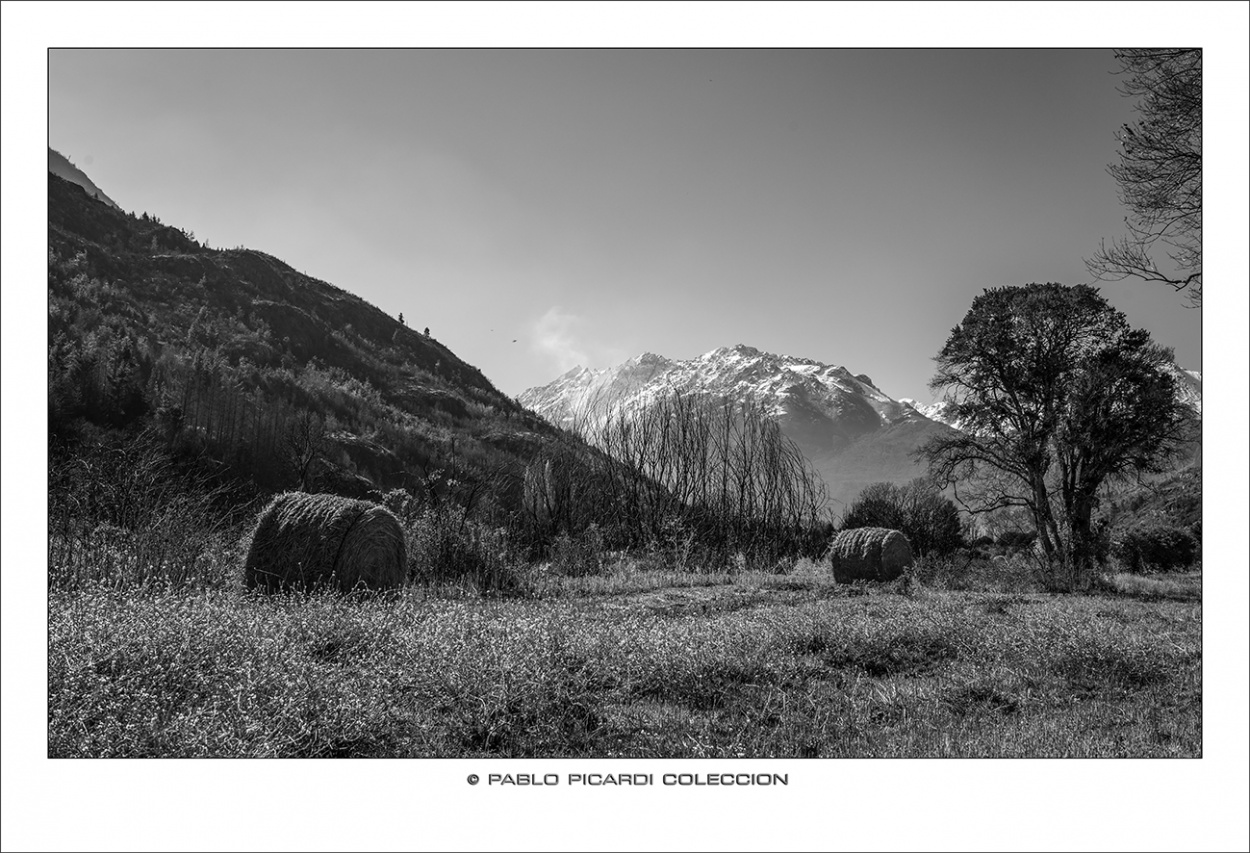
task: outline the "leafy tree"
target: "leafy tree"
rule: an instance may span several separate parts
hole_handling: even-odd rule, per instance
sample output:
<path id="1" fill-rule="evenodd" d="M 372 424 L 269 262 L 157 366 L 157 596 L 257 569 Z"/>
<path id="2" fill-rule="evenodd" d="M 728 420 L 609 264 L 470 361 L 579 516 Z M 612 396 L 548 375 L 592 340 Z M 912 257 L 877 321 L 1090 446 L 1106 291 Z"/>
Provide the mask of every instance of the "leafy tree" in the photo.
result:
<path id="1" fill-rule="evenodd" d="M 949 554 L 962 545 L 962 531 L 957 509 L 953 502 L 942 496 L 940 489 L 928 478 L 919 478 L 903 486 L 890 483 L 876 483 L 866 488 L 852 504 L 842 521 L 842 529 L 865 527 L 882 527 L 899 530 L 905 534 L 917 556 Z"/>
<path id="2" fill-rule="evenodd" d="M 1093 520 L 1100 487 L 1108 478 L 1158 470 L 1184 439 L 1187 415 L 1174 393 L 1174 379 L 1164 368 L 1172 353 L 1152 342 L 1148 331 L 1132 329 L 1125 318 L 1088 285 L 1035 284 L 985 290 L 937 355 L 938 370 L 930 387 L 947 391 L 957 417 L 967 424 L 965 432 L 932 440 L 923 449 L 939 484 L 955 483 L 957 498 L 975 513 L 1011 506 L 1028 507 L 1038 534 L 1038 545 L 1058 588 L 1082 587 L 1089 582 L 1099 550 Z"/>
<path id="3" fill-rule="evenodd" d="M 1103 246 L 1085 265 L 1099 280 L 1118 280 L 1131 277 L 1167 284 L 1179 291 L 1187 290 L 1194 305 L 1201 303 L 1202 283 L 1201 247 L 1202 231 L 1202 50 L 1145 49 L 1115 51 L 1126 75 L 1121 92 L 1138 100 L 1139 121 L 1125 126 L 1115 135 L 1121 147 L 1119 161 L 1107 169 L 1119 185 L 1120 198 L 1130 214 L 1125 219 L 1128 235 Z M 1174 268 L 1160 271 L 1151 252 L 1165 246 Z"/>

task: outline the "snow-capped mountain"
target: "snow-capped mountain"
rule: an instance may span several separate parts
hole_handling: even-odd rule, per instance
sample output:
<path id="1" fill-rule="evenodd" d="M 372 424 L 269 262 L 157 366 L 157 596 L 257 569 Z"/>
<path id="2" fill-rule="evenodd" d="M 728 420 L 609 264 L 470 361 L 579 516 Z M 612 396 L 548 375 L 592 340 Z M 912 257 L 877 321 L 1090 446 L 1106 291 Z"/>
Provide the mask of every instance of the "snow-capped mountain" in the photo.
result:
<path id="1" fill-rule="evenodd" d="M 742 344 L 717 349 L 693 359 L 679 362 L 648 352 L 606 369 L 574 368 L 549 384 L 527 390 L 517 400 L 555 424 L 576 430 L 618 412 L 645 408 L 650 402 L 674 394 L 753 401 L 763 406 L 804 453 L 825 482 L 833 499 L 849 503 L 867 484 L 884 481 L 901 483 L 925 474 L 925 466 L 916 460 L 914 452 L 930 438 L 963 426 L 951 413 L 952 403 L 941 401 L 926 405 L 909 398 L 893 399 L 878 388 L 868 376 L 810 359 L 769 353 Z M 1179 398 L 1201 412 L 1201 372 L 1175 369 Z"/>
<path id="2" fill-rule="evenodd" d="M 1172 373 L 1175 381 L 1177 398 L 1183 403 L 1188 405 L 1200 416 L 1202 412 L 1202 372 L 1183 369 L 1173 364 L 1168 366 L 1168 370 Z"/>
<path id="3" fill-rule="evenodd" d="M 930 437 L 949 428 L 885 394 L 865 375 L 810 359 L 767 353 L 745 345 L 717 349 L 693 359 L 678 362 L 649 352 L 607 369 L 575 368 L 549 384 L 523 392 L 518 401 L 558 425 L 575 428 L 618 411 L 645 407 L 648 402 L 673 394 L 755 401 L 776 418 L 785 433 L 801 448 L 837 500 L 848 501 L 866 485 L 880 481 L 905 482 L 925 472 L 911 454 Z"/>
<path id="4" fill-rule="evenodd" d="M 644 353 L 615 367 L 598 370 L 577 366 L 547 385 L 526 390 L 518 399 L 521 404 L 544 416 L 549 421 L 565 428 L 576 428 L 585 417 L 603 417 L 617 405 L 631 400 L 656 379 L 665 375 L 679 363 L 651 353 Z"/>
<path id="5" fill-rule="evenodd" d="M 958 429 L 963 429 L 963 422 L 952 413 L 953 404 L 948 401 L 940 401 L 929 404 L 924 404 L 910 398 L 900 398 L 899 402 L 914 409 L 925 417 L 936 422 Z"/>

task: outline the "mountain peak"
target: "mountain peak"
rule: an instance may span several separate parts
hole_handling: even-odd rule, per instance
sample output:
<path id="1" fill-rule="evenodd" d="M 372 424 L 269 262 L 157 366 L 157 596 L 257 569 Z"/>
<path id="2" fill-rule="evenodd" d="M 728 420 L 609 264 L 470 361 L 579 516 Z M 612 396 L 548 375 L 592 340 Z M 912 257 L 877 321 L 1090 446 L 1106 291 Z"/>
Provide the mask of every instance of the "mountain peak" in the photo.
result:
<path id="1" fill-rule="evenodd" d="M 529 389 L 518 398 L 522 404 L 556 423 L 572 423 L 589 410 L 598 419 L 639 411 L 675 393 L 685 397 L 750 401 L 766 411 L 800 447 L 839 499 L 848 499 L 862 487 L 878 480 L 905 481 L 920 474 L 910 454 L 932 431 L 946 429 L 887 396 L 864 373 L 857 377 L 844 367 L 826 364 L 812 359 L 769 353 L 743 343 L 721 347 L 684 362 L 648 353 L 594 374 L 562 377 L 545 386 Z"/>

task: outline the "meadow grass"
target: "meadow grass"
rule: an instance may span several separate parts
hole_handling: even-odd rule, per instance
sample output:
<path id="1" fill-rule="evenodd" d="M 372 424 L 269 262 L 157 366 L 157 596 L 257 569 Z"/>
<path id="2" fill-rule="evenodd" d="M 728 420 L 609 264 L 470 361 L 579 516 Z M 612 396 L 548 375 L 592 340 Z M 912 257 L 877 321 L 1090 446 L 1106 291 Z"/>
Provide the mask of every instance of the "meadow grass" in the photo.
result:
<path id="1" fill-rule="evenodd" d="M 1106 588 L 1115 593 L 1150 599 L 1190 600 L 1200 598 L 1201 592 L 1201 572 L 1196 572 L 1151 575 L 1120 573 L 1110 574 L 1103 579 Z"/>
<path id="2" fill-rule="evenodd" d="M 230 589 L 120 591 L 99 586 L 51 594 L 49 610 L 49 756 L 708 757 L 1197 756 L 1201 754 L 1201 604 L 1195 599 L 1106 592 L 1086 596 L 930 590 L 915 585 L 836 585 L 815 566 L 799 565 L 789 574 L 682 575 L 650 570 L 536 582 L 537 599 L 501 599 L 433 594 L 423 587 L 373 596 L 247 594 Z"/>

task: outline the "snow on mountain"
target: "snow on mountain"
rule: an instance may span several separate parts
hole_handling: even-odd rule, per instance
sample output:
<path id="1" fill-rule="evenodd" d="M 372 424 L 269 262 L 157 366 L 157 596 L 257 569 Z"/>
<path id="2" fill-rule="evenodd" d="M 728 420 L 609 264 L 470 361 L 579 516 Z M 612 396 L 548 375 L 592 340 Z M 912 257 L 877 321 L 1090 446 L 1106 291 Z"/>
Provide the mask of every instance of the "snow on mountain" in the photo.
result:
<path id="1" fill-rule="evenodd" d="M 1183 403 L 1189 405 L 1200 417 L 1202 412 L 1202 372 L 1187 370 L 1173 364 L 1168 367 L 1169 372 L 1173 375 L 1176 385 L 1176 396 Z"/>
<path id="2" fill-rule="evenodd" d="M 900 398 L 899 402 L 912 408 L 925 417 L 936 422 L 944 424 L 953 428 L 963 430 L 962 420 L 956 417 L 952 412 L 953 406 L 951 402 L 943 400 L 930 404 L 923 404 L 911 398 Z"/>
<path id="3" fill-rule="evenodd" d="M 613 405 L 628 399 L 645 388 L 651 382 L 671 369 L 675 363 L 661 356 L 649 353 L 644 353 L 615 367 L 597 370 L 579 366 L 574 368 L 547 385 L 527 390 L 518 399 L 521 404 L 544 416 L 553 423 L 566 428 L 576 428 L 583 418 L 593 414 L 601 417 Z"/>
<path id="4" fill-rule="evenodd" d="M 847 501 L 868 484 L 879 481 L 903 482 L 924 473 L 911 454 L 927 438 L 946 429 L 916 409 L 888 396 L 865 374 L 853 374 L 846 368 L 804 358 L 769 353 L 741 344 L 717 349 L 690 360 L 674 361 L 648 352 L 609 369 L 575 368 L 547 385 L 527 390 L 517 400 L 558 425 L 575 428 L 622 410 L 629 411 L 674 393 L 753 402 L 763 407 L 802 450 L 825 481 L 834 499 Z"/>
<path id="5" fill-rule="evenodd" d="M 924 404 L 910 398 L 894 399 L 878 388 L 869 376 L 806 358 L 769 353 L 742 344 L 723 347 L 682 362 L 647 352 L 616 366 L 602 369 L 575 368 L 545 386 L 528 389 L 517 400 L 559 426 L 577 430 L 618 412 L 639 409 L 672 394 L 751 401 L 762 406 L 798 446 L 824 480 L 834 500 L 848 503 L 868 484 L 884 481 L 903 483 L 926 472 L 914 453 L 930 438 L 963 427 L 947 401 Z M 1201 413 L 1201 372 L 1175 369 L 1179 397 Z"/>
<path id="6" fill-rule="evenodd" d="M 915 415 L 878 389 L 867 375 L 853 375 L 844 367 L 831 366 L 809 359 L 766 353 L 747 345 L 719 348 L 689 361 L 675 361 L 647 352 L 618 366 L 599 370 L 577 367 L 545 386 L 530 389 L 521 395 L 520 402 L 558 423 L 571 423 L 577 415 L 592 412 L 599 416 L 616 407 L 645 404 L 647 400 L 672 393 L 701 394 L 755 401 L 779 418 L 799 407 L 808 407 L 831 417 L 852 416 L 867 429 Z"/>

